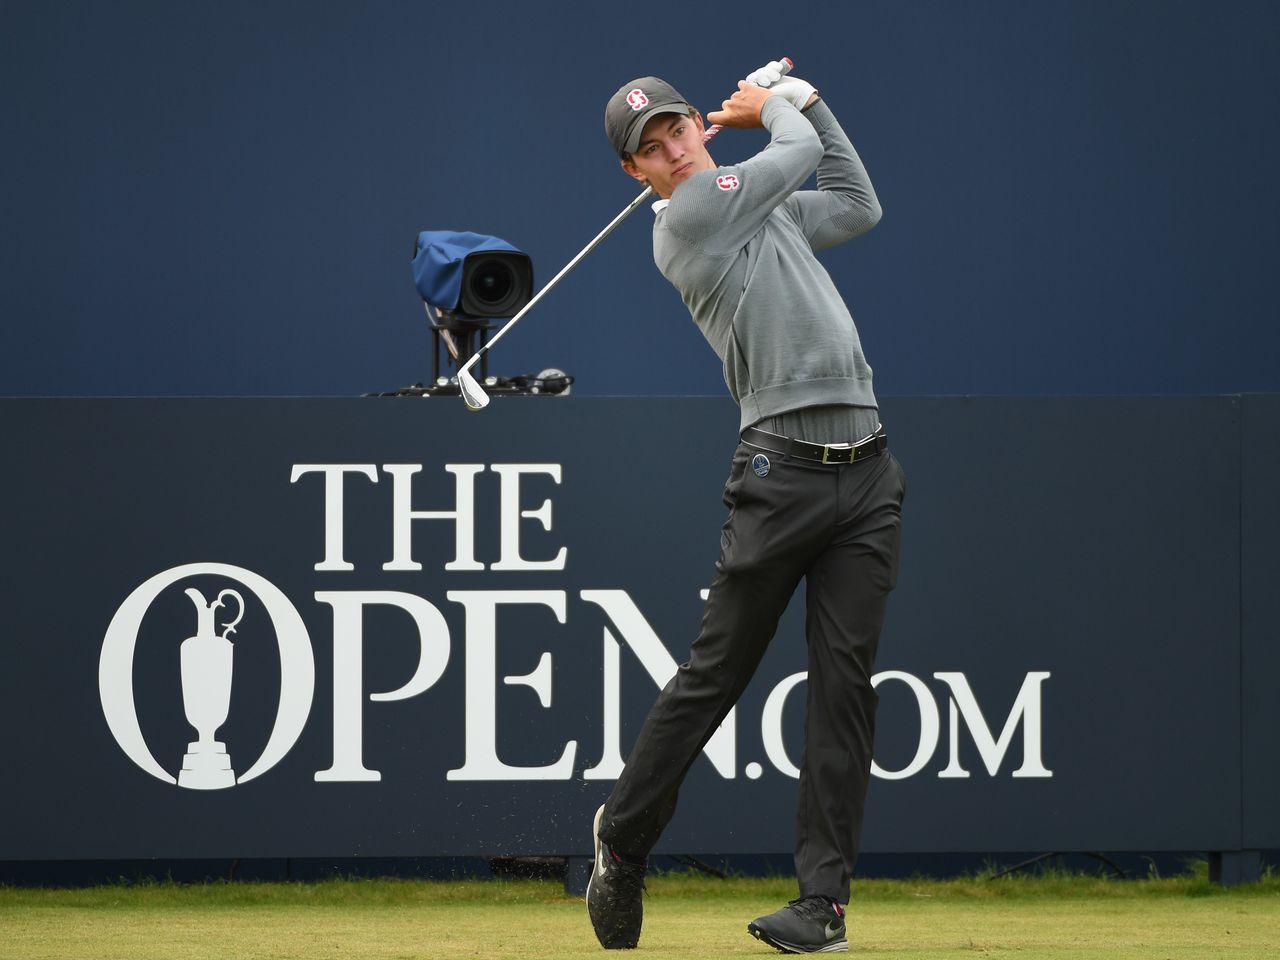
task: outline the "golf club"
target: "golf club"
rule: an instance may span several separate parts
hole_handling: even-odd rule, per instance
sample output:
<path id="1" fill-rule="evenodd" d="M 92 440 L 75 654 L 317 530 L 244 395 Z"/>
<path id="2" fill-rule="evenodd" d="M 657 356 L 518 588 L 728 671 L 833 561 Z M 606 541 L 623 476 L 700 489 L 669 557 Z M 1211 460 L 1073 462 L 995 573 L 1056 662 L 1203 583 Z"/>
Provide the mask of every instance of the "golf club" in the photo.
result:
<path id="1" fill-rule="evenodd" d="M 530 309 L 640 205 L 654 192 L 652 186 L 648 186 L 632 201 L 594 238 L 530 299 L 528 303 L 503 326 L 493 338 L 480 347 L 459 370 L 457 380 L 460 392 L 469 410 L 478 411 L 487 406 L 490 399 L 470 371 L 484 353 L 494 346 Z M 703 143 L 709 142 L 722 129 L 721 125 L 713 125 L 704 130 Z M 784 57 L 779 59 L 783 66 L 783 74 L 789 72 L 794 65 L 789 58 Z"/>

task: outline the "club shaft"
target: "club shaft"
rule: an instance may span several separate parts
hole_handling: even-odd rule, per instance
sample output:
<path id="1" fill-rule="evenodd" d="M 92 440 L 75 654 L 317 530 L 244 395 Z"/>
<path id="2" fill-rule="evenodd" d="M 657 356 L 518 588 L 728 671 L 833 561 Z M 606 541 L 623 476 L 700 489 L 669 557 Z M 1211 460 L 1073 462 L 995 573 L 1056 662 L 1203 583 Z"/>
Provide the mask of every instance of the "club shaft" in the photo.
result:
<path id="1" fill-rule="evenodd" d="M 512 317 L 494 337 L 483 345 L 466 363 L 463 369 L 468 369 L 476 363 L 483 353 L 494 345 L 567 274 L 585 257 L 591 252 L 652 193 L 652 186 L 647 188 L 640 194 L 625 208 L 585 247 L 576 255 L 546 284 L 541 288 L 517 314 Z"/>

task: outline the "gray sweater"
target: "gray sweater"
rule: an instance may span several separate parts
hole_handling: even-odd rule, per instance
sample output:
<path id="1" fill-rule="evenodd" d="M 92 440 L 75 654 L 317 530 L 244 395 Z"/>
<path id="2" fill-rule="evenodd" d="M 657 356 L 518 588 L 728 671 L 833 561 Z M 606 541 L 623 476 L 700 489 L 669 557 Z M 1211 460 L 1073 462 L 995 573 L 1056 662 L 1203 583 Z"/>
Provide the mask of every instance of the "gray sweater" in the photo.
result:
<path id="1" fill-rule="evenodd" d="M 654 258 L 660 270 L 679 291 L 696 324 L 721 359 L 727 386 L 741 409 L 741 429 L 751 425 L 820 442 L 860 439 L 875 428 L 876 416 L 871 369 L 865 359 L 853 318 L 814 252 L 843 242 L 869 230 L 880 218 L 880 206 L 859 157 L 829 109 L 819 100 L 802 113 L 780 96 L 766 99 L 760 116 L 772 139 L 762 152 L 742 163 L 697 173 L 678 186 L 668 203 L 659 207 L 654 229 Z M 798 190 L 816 167 L 818 190 Z"/>

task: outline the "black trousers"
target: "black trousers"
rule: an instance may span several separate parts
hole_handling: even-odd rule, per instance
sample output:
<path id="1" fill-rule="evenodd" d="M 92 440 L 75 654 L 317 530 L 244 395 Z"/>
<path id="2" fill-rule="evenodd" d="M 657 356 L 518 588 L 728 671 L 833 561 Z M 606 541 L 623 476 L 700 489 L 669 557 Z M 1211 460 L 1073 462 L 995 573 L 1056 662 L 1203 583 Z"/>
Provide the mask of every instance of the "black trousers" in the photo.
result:
<path id="1" fill-rule="evenodd" d="M 847 903 L 859 844 L 871 762 L 877 697 L 870 680 L 888 596 L 896 582 L 905 478 L 898 462 L 887 452 L 855 464 L 825 465 L 794 459 L 739 443 L 723 497 L 731 512 L 721 532 L 721 549 L 699 633 L 688 658 L 658 697 L 607 803 L 599 835 L 616 851 L 647 856 L 675 811 L 679 788 L 690 766 L 749 683 L 801 578 L 806 578 L 808 673 L 804 752 L 799 782 L 794 860 L 802 896 L 821 895 Z M 752 467 L 752 459 L 762 452 L 770 461 L 763 477 Z"/>

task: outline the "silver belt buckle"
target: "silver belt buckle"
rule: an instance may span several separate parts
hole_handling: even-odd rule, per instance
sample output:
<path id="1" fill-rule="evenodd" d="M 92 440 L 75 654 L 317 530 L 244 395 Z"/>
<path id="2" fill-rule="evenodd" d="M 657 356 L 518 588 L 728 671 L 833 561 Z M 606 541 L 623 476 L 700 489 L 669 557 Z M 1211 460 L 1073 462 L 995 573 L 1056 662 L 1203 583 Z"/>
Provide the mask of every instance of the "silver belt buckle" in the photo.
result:
<path id="1" fill-rule="evenodd" d="M 827 464 L 832 462 L 845 463 L 853 463 L 853 456 L 854 444 L 846 443 L 832 444 L 824 445 L 824 449 L 822 463 Z M 832 450 L 840 451 L 842 453 L 848 453 L 848 459 L 842 459 L 834 461 L 829 459 Z"/>

